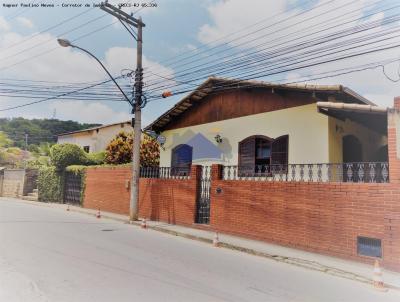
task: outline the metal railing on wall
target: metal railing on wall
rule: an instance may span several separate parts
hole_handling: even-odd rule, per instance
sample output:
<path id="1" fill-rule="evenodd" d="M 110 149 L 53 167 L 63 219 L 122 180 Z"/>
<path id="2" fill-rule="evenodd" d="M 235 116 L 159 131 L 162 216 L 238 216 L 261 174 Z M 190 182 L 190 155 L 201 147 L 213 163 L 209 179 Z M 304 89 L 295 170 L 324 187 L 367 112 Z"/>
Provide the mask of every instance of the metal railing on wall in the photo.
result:
<path id="1" fill-rule="evenodd" d="M 151 178 L 172 179 L 189 179 L 190 177 L 190 168 L 174 167 L 141 167 L 140 170 L 140 177 L 143 178 Z"/>
<path id="2" fill-rule="evenodd" d="M 389 182 L 389 166 L 387 162 L 359 162 L 355 163 L 329 163 L 307 164 L 270 165 L 236 166 L 223 166 L 223 180 L 246 180 L 269 181 L 292 181 L 315 182 L 345 182 L 368 183 L 385 183 Z"/>

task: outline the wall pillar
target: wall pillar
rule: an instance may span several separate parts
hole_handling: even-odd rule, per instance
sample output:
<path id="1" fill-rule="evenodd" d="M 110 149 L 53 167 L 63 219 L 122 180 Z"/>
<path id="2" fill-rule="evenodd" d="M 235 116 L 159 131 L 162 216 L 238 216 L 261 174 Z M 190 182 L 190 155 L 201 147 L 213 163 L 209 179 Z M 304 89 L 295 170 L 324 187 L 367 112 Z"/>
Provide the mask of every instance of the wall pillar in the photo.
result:
<path id="1" fill-rule="evenodd" d="M 192 180 L 196 180 L 196 181 L 200 179 L 201 178 L 202 168 L 201 170 L 202 166 L 200 165 L 192 165 L 191 168 L 190 173 L 190 177 Z"/>
<path id="2" fill-rule="evenodd" d="M 222 176 L 223 170 L 223 165 L 219 164 L 213 164 L 211 167 L 211 180 L 221 180 L 223 175 Z"/>
<path id="3" fill-rule="evenodd" d="M 391 183 L 400 183 L 400 97 L 395 97 L 394 102 L 394 108 L 388 108 L 388 149 L 389 171 L 389 179 Z"/>

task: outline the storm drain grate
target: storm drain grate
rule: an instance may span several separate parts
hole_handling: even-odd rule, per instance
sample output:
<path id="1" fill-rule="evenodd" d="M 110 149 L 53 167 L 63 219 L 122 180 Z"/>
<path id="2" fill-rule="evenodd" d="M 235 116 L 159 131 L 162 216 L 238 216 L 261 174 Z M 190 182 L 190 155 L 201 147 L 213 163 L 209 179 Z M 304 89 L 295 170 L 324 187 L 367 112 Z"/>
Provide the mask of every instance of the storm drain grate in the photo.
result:
<path id="1" fill-rule="evenodd" d="M 382 252 L 381 241 L 380 239 L 365 237 L 358 236 L 357 239 L 357 251 L 359 255 L 374 257 L 378 257 L 381 258 L 382 256 Z"/>

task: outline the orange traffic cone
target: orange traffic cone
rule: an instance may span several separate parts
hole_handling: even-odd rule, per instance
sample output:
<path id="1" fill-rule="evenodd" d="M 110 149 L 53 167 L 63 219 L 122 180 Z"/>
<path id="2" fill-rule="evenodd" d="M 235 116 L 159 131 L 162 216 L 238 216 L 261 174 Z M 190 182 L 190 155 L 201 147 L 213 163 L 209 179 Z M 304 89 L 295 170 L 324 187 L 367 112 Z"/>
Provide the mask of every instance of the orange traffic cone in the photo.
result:
<path id="1" fill-rule="evenodd" d="M 147 227 L 146 218 L 144 218 L 141 223 L 141 228 L 146 229 Z"/>
<path id="2" fill-rule="evenodd" d="M 68 203 L 66 210 L 66 211 L 70 211 L 70 207 Z"/>
<path id="3" fill-rule="evenodd" d="M 214 247 L 218 247 L 219 245 L 219 241 L 218 232 L 216 232 L 213 239 L 213 245 Z"/>
<path id="4" fill-rule="evenodd" d="M 387 289 L 384 284 L 382 276 L 382 273 L 379 262 L 376 258 L 374 265 L 373 276 L 373 285 L 375 289 L 382 291 L 386 291 Z"/>
<path id="5" fill-rule="evenodd" d="M 101 218 L 101 215 L 100 210 L 99 208 L 96 214 L 96 218 Z"/>

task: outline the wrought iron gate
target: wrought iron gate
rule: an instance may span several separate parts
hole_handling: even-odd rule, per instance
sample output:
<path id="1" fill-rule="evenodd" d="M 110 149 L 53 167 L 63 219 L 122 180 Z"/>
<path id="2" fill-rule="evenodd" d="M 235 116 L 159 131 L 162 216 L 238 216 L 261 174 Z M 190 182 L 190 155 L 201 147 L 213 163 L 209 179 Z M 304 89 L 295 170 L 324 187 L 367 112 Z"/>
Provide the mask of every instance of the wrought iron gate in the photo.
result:
<path id="1" fill-rule="evenodd" d="M 210 199 L 211 177 L 211 166 L 202 166 L 201 171 L 201 175 L 198 186 L 199 186 L 197 200 L 197 208 L 196 223 L 208 224 L 210 219 Z"/>
<path id="2" fill-rule="evenodd" d="M 65 172 L 64 193 L 64 203 L 73 204 L 79 205 L 81 201 L 82 179 L 82 175 L 80 174 L 76 174 L 72 172 Z"/>

